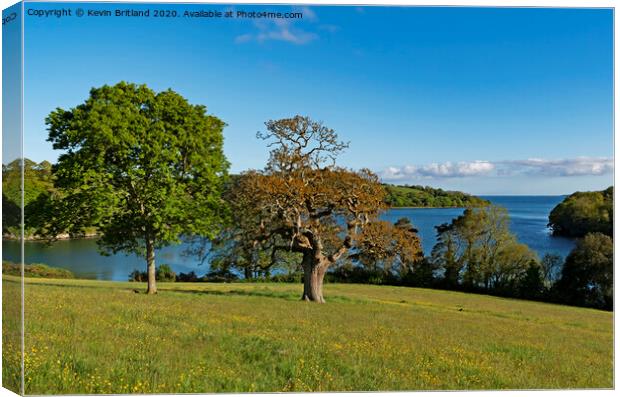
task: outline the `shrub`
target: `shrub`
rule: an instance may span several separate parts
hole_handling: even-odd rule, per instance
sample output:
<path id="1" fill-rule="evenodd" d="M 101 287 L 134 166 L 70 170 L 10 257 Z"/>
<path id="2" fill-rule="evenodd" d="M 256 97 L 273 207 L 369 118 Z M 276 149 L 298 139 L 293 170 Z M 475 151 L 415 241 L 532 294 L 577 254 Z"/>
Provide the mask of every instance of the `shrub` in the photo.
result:
<path id="1" fill-rule="evenodd" d="M 176 273 L 172 270 L 170 266 L 166 264 L 163 264 L 156 268 L 156 280 L 159 281 L 168 282 L 172 282 L 176 281 Z"/>
<path id="2" fill-rule="evenodd" d="M 198 276 L 194 271 L 190 271 L 189 273 L 179 273 L 176 277 L 176 281 L 179 282 L 196 282 L 203 281 L 203 279 Z"/>
<path id="3" fill-rule="evenodd" d="M 172 282 L 176 281 L 176 275 L 169 265 L 163 264 L 156 268 L 156 281 Z M 128 281 L 133 282 L 145 282 L 149 279 L 146 271 L 141 271 L 136 269 L 132 272 L 129 275 Z"/>
<path id="4" fill-rule="evenodd" d="M 24 277 L 43 278 L 74 279 L 75 275 L 70 271 L 65 269 L 48 266 L 49 265 L 38 263 L 35 263 L 24 266 Z M 21 276 L 21 265 L 7 261 L 3 261 L 2 266 L 2 272 L 5 274 L 17 276 Z"/>
<path id="5" fill-rule="evenodd" d="M 566 259 L 561 278 L 556 285 L 556 293 L 564 302 L 572 305 L 587 306 L 609 310 L 613 309 L 613 239 L 601 233 L 591 233 L 580 239 Z"/>
<path id="6" fill-rule="evenodd" d="M 135 270 L 129 274 L 129 278 L 128 281 L 133 282 L 146 282 L 147 276 L 146 272 L 142 272 L 136 269 L 137 270 Z"/>
<path id="7" fill-rule="evenodd" d="M 211 282 L 229 282 L 237 280 L 238 276 L 234 274 L 227 270 L 213 270 L 205 275 L 204 281 Z"/>

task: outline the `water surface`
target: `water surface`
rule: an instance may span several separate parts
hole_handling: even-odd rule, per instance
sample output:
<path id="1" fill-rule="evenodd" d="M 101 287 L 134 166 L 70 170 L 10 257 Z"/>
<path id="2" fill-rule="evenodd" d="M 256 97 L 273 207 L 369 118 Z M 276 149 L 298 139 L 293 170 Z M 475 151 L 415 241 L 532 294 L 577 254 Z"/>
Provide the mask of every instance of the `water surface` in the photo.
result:
<path id="1" fill-rule="evenodd" d="M 99 253 L 95 239 L 61 240 L 50 246 L 40 242 L 25 242 L 26 263 L 45 263 L 52 266 L 65 268 L 70 270 L 80 277 L 108 280 L 127 280 L 128 274 L 136 269 L 144 270 L 144 259 L 135 255 L 116 254 L 105 257 Z M 549 211 L 562 200 L 565 196 L 489 196 L 484 198 L 498 205 L 506 207 L 511 218 L 510 228 L 517 236 L 520 242 L 525 243 L 541 257 L 546 253 L 556 253 L 564 257 L 568 254 L 574 245 L 574 240 L 552 236 L 547 226 Z M 390 210 L 381 217 L 393 222 L 402 217 L 408 217 L 418 229 L 421 236 L 424 251 L 428 256 L 436 240 L 436 234 L 434 226 L 449 222 L 463 213 L 463 208 L 399 208 Z M 187 244 L 181 244 L 160 249 L 157 254 L 157 264 L 168 263 L 176 273 L 194 271 L 201 276 L 208 271 L 208 264 L 203 264 L 195 257 L 185 255 Z M 3 240 L 3 258 L 14 261 L 19 258 L 19 242 Z"/>

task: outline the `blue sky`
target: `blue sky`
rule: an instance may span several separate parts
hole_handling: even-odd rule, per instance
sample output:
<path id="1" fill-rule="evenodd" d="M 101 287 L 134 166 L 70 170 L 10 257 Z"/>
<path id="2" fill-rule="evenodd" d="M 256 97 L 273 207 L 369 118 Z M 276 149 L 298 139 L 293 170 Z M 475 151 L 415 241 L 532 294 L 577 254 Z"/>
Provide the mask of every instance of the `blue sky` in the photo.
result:
<path id="1" fill-rule="evenodd" d="M 555 9 L 375 7 L 312 6 L 293 9 L 305 13 L 302 20 L 257 20 L 247 19 L 82 17 L 49 18 L 25 16 L 25 155 L 37 161 L 56 160 L 58 155 L 46 140 L 45 116 L 56 107 L 70 108 L 84 101 L 91 87 L 125 81 L 145 83 L 155 90 L 172 88 L 193 103 L 205 104 L 210 112 L 226 121 L 225 150 L 233 172 L 264 167 L 268 148 L 254 136 L 266 120 L 301 114 L 323 121 L 352 145 L 338 163 L 351 168 L 370 167 L 387 182 L 421 184 L 482 194 L 559 194 L 603 188 L 613 183 L 613 107 L 612 10 L 600 9 Z M 148 9 L 144 5 L 94 4 L 66 4 L 67 9 Z M 227 6 L 175 4 L 161 7 L 183 11 L 231 9 Z M 234 6 L 233 10 L 292 11 L 290 6 Z M 59 4 L 28 3 L 26 9 L 60 9 Z"/>

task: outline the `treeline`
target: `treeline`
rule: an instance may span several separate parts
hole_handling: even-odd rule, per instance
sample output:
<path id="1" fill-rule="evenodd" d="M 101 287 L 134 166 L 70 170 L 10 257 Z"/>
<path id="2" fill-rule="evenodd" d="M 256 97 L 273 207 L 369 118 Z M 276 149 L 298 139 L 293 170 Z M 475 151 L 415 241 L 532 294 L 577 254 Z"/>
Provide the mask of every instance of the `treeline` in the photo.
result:
<path id="1" fill-rule="evenodd" d="M 46 216 L 46 205 L 50 196 L 57 193 L 54 184 L 52 169 L 53 165 L 47 161 L 37 162 L 24 158 L 24 173 L 24 215 L 25 219 L 24 232 L 24 238 L 29 239 L 37 238 L 36 232 L 43 222 Z M 15 160 L 2 166 L 2 233 L 4 238 L 17 238 L 20 232 L 21 202 L 21 179 L 20 160 Z M 84 230 L 84 235 L 90 236 L 96 234 L 96 228 L 89 227 Z"/>
<path id="2" fill-rule="evenodd" d="M 388 206 L 393 207 L 475 207 L 490 204 L 487 200 L 461 192 L 455 191 L 446 191 L 442 189 L 427 186 L 413 185 L 398 185 L 384 184 L 386 191 L 386 202 Z"/>
<path id="3" fill-rule="evenodd" d="M 575 192 L 567 197 L 550 212 L 549 219 L 549 227 L 551 227 L 555 235 L 570 237 L 583 237 L 587 234 L 597 232 L 613 237 L 613 186 L 611 186 L 603 191 L 583 192 Z"/>
<path id="4" fill-rule="evenodd" d="M 147 271 L 147 294 L 156 294 L 156 250 L 189 238 L 202 241 L 214 271 L 264 278 L 280 272 L 303 273 L 303 300 L 325 304 L 322 285 L 325 276 L 346 278 L 347 274 L 375 274 L 378 281 L 394 279 L 403 284 L 439 286 L 531 297 L 548 296 L 537 286 L 544 285 L 544 264 L 525 246 L 519 244 L 507 228 L 507 214 L 481 200 L 464 194 L 414 186 L 388 187 L 382 185 L 379 176 L 366 168 L 355 170 L 338 165 L 337 159 L 350 145 L 340 139 L 335 130 L 304 115 L 265 121 L 263 130 L 255 134 L 271 151 L 263 169 L 247 170 L 235 178 L 228 178 L 229 164 L 223 150 L 223 131 L 226 124 L 201 104 L 192 104 L 173 90 L 157 92 L 145 86 L 121 81 L 113 86 L 93 87 L 83 103 L 68 109 L 56 108 L 45 118 L 49 140 L 60 153 L 56 165 L 24 163 L 26 234 L 52 241 L 60 235 L 81 236 L 96 225 L 98 246 L 102 253 L 123 252 L 143 256 Z M 561 274 L 577 295 L 566 302 L 609 307 L 607 255 L 598 253 L 608 245 L 606 234 L 592 234 L 576 247 L 584 251 L 571 256 L 576 265 L 574 273 Z M 443 207 L 469 207 L 462 216 L 438 228 L 439 241 L 431 256 L 424 258 L 416 229 L 405 219 L 394 224 L 380 220 L 386 203 L 392 206 Z M 20 162 L 14 162 L 3 168 L 6 214 L 5 235 L 14 234 L 19 224 Z M 595 259 L 591 247 L 599 247 Z"/>
<path id="5" fill-rule="evenodd" d="M 576 246 L 564 261 L 559 255 L 548 254 L 540 258 L 527 245 L 519 243 L 516 237 L 509 229 L 509 215 L 503 207 L 491 206 L 467 208 L 462 215 L 445 224 L 437 226 L 437 242 L 430 255 L 425 257 L 418 254 L 409 255 L 397 237 L 388 235 L 380 246 L 392 247 L 392 251 L 376 253 L 369 245 L 357 244 L 358 249 L 325 274 L 326 282 L 376 284 L 432 288 L 470 292 L 613 310 L 613 243 L 610 237 L 601 233 L 590 233 L 578 240 Z M 302 282 L 303 276 L 298 259 L 295 255 L 273 260 L 267 252 L 254 253 L 255 260 L 238 261 L 238 256 L 227 255 L 225 247 L 213 247 L 216 260 L 211 263 L 211 270 L 220 275 L 219 281 L 227 281 L 237 278 L 236 274 L 245 274 L 246 279 L 256 281 Z M 403 218 L 396 222 L 396 226 L 409 231 L 411 238 L 417 238 L 415 229 L 408 219 Z"/>
<path id="6" fill-rule="evenodd" d="M 238 276 L 228 271 L 212 270 L 200 277 L 194 270 L 187 273 L 182 272 L 178 273 L 174 272 L 170 266 L 166 264 L 163 264 L 156 267 L 156 281 L 167 282 L 230 282 L 239 280 Z M 148 278 L 147 272 L 138 270 L 136 269 L 129 274 L 128 281 L 133 282 L 146 282 Z"/>
<path id="7" fill-rule="evenodd" d="M 19 231 L 21 212 L 21 171 L 20 160 L 17 159 L 9 163 L 2 165 L 2 206 L 3 210 L 2 214 L 3 232 L 3 237 L 15 237 L 19 235 Z M 54 190 L 52 178 L 52 164 L 46 161 L 38 163 L 28 159 L 24 159 L 24 211 L 26 215 L 26 222 L 30 222 L 28 215 L 34 212 L 36 208 L 36 201 L 41 197 L 51 194 Z M 28 223 L 25 226 L 25 236 L 32 234 L 32 225 Z"/>
<path id="8" fill-rule="evenodd" d="M 392 206 L 441 207 L 468 207 L 462 215 L 445 224 L 436 226 L 437 243 L 428 257 L 422 255 L 417 231 L 408 219 L 402 218 L 394 224 L 376 220 L 367 224 L 362 233 L 350 242 L 350 251 L 325 273 L 326 282 L 343 282 L 398 285 L 458 290 L 608 309 L 613 309 L 613 186 L 601 192 L 577 192 L 569 196 L 550 213 L 549 224 L 556 235 L 579 237 L 575 248 L 564 261 L 558 255 L 546 255 L 540 258 L 510 232 L 508 215 L 505 209 L 490 205 L 487 201 L 459 192 L 448 192 L 427 187 L 382 185 L 386 191 L 385 202 Z M 300 282 L 303 278 L 302 254 L 281 249 L 281 242 L 270 244 L 256 244 L 256 237 L 248 239 L 248 231 L 238 225 L 255 221 L 246 210 L 249 201 L 245 200 L 233 215 L 238 217 L 233 226 L 211 241 L 209 252 L 211 270 L 202 277 L 193 272 L 176 274 L 168 265 L 160 265 L 156 271 L 157 281 L 224 282 L 238 280 Z M 31 236 L 36 228 L 37 214 L 46 198 L 55 193 L 52 177 L 52 165 L 48 162 L 37 163 L 27 159 L 24 163 L 24 199 L 26 218 L 26 237 Z M 19 229 L 20 165 L 17 160 L 3 166 L 3 236 L 17 235 Z M 66 278 L 74 275 L 35 263 L 26 268 L 27 276 Z M 136 270 L 128 278 L 133 281 L 145 281 L 148 273 Z M 3 272 L 18 275 L 19 266 L 3 263 Z M 240 182 L 239 176 L 230 177 L 229 188 Z"/>
<path id="9" fill-rule="evenodd" d="M 389 207 L 473 207 L 490 204 L 487 200 L 458 191 L 446 191 L 442 189 L 416 185 L 399 185 L 383 184 L 386 191 L 385 202 Z M 42 210 L 48 197 L 55 192 L 52 174 L 52 165 L 49 161 L 36 162 L 26 158 L 24 162 L 24 190 L 25 238 L 34 238 Z M 21 180 L 19 160 L 15 160 L 3 166 L 3 237 L 8 238 L 16 238 L 19 233 L 20 209 L 20 192 Z M 234 180 L 240 176 L 231 174 L 230 179 Z M 93 227 L 87 234 L 93 234 L 95 231 Z"/>

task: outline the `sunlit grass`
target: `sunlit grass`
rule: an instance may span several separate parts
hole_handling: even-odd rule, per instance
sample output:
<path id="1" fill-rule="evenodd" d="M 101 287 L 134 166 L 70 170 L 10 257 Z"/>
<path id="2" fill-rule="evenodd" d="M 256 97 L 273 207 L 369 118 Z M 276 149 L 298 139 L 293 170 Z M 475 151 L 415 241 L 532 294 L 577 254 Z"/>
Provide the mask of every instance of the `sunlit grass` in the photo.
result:
<path id="1" fill-rule="evenodd" d="M 138 393 L 284 391 L 488 389 L 607 388 L 613 387 L 613 332 L 612 313 L 587 309 L 435 290 L 379 286 L 330 284 L 325 286 L 326 306 L 300 302 L 301 284 L 252 284 L 160 283 L 157 297 L 134 293 L 134 289 L 144 290 L 144 285 L 133 283 L 75 280 L 28 279 L 26 283 L 26 394 Z M 3 276 L 3 286 L 7 294 L 18 289 L 17 277 Z M 5 366 L 12 359 L 19 360 L 12 347 L 5 346 Z"/>

